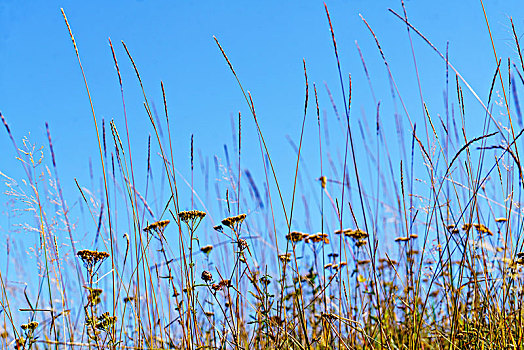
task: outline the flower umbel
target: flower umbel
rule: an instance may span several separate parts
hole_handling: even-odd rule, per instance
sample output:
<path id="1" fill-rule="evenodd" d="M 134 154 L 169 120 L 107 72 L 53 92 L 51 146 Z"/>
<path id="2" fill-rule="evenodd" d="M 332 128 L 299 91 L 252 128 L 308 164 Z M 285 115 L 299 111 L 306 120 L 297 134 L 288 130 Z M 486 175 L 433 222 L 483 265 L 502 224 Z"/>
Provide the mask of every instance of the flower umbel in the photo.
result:
<path id="1" fill-rule="evenodd" d="M 240 215 L 229 217 L 228 217 L 222 220 L 222 223 L 223 225 L 228 227 L 235 231 L 237 231 L 237 227 L 243 222 L 246 217 L 246 214 L 238 214 Z"/>
<path id="2" fill-rule="evenodd" d="M 109 257 L 109 253 L 101 251 L 83 250 L 77 251 L 77 256 L 81 259 L 84 265 L 90 274 L 92 274 L 96 272 L 102 262 Z"/>
<path id="3" fill-rule="evenodd" d="M 191 210 L 187 211 L 182 211 L 178 213 L 178 218 L 179 216 L 180 221 L 186 223 L 186 224 L 190 230 L 195 231 L 198 226 L 202 220 L 206 215 L 206 213 L 202 211 L 196 210 Z"/>

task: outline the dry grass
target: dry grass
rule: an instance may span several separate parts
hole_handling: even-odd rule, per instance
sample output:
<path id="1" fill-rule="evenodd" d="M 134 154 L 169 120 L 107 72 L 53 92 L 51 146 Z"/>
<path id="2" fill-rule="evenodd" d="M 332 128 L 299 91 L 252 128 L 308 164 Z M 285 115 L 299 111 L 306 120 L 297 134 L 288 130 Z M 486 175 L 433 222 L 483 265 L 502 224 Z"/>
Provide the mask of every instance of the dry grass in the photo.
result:
<path id="1" fill-rule="evenodd" d="M 102 174 L 102 198 L 77 182 L 83 214 L 97 228 L 94 236 L 82 240 L 63 197 L 50 132 L 47 127 L 51 164 L 44 156 L 44 150 L 26 139 L 18 146 L 4 117 L 0 115 L 27 176 L 20 182 L 3 175 L 15 206 L 32 216 L 21 228 L 37 234 L 39 244 L 29 248 L 22 241 L 7 249 L 7 271 L 0 269 L 0 300 L 2 324 L 0 338 L 3 348 L 32 349 L 62 348 L 125 349 L 391 349 L 520 348 L 524 337 L 522 219 L 520 199 L 524 182 L 518 149 L 522 126 L 516 86 L 521 86 L 524 63 L 513 24 L 517 57 L 509 59 L 507 79 L 494 49 L 497 64 L 487 98 L 477 95 L 443 54 L 401 15 L 392 12 L 409 27 L 409 41 L 415 35 L 431 46 L 446 64 L 446 76 L 455 75 L 456 99 L 446 86 L 446 115 L 431 114 L 420 91 L 425 128 L 421 134 L 407 111 L 377 36 L 365 21 L 387 69 L 391 85 L 404 110 L 408 128 L 399 123 L 399 144 L 393 147 L 380 123 L 380 101 L 373 100 L 377 116 L 376 132 L 364 135 L 362 122 L 351 116 L 352 84 L 342 73 L 333 25 L 326 9 L 339 76 L 344 109 L 339 109 L 327 88 L 334 112 L 343 111 L 339 129 L 332 131 L 321 117 L 317 86 L 313 84 L 318 140 L 307 140 L 318 144 L 319 158 L 311 177 L 307 166 L 317 162 L 302 155 L 306 118 L 311 114 L 310 85 L 304 60 L 305 90 L 304 112 L 299 135 L 291 188 L 282 188 L 250 94 L 243 86 L 221 44 L 214 38 L 247 103 L 258 134 L 264 181 L 258 186 L 250 170 L 242 170 L 242 115 L 234 128 L 236 164 L 216 162 L 218 203 L 202 201 L 194 183 L 194 144 L 191 136 L 190 181 L 177 172 L 165 92 L 163 121 L 159 119 L 146 96 L 139 71 L 128 48 L 123 44 L 142 89 L 145 110 L 156 141 L 149 140 L 146 177 L 132 165 L 137 149 L 132 155 L 122 80 L 116 54 L 110 42 L 121 91 L 125 132 L 122 138 L 114 120 L 107 135 L 104 120 L 100 130 L 94 108 L 92 114 L 97 133 Z M 481 124 L 479 115 L 467 115 L 465 88 L 485 111 Z M 474 118 L 484 132 L 469 139 L 463 126 L 468 118 Z M 23 254 L 33 257 L 37 271 L 29 264 L 15 263 Z M 11 273 L 26 281 L 25 285 L 13 283 L 4 276 Z M 354 131 L 358 125 L 367 142 L 359 143 Z M 64 13 L 81 70 L 80 54 Z M 153 182 L 153 163 L 156 177 L 166 183 L 167 190 Z M 180 189 L 187 184 L 191 196 L 182 195 Z M 307 179 L 313 194 L 306 198 Z M 327 142 L 330 134 L 337 133 L 336 141 Z M 157 164 L 150 148 L 158 149 Z M 205 183 L 210 177 L 208 170 L 202 172 Z M 356 45 L 367 74 L 366 61 Z M 78 245 L 91 239 L 92 247 Z M 168 199 L 156 194 L 168 191 Z M 137 183 L 146 185 L 140 192 Z M 374 99 L 372 82 L 367 75 Z M 303 204 L 299 211 L 299 195 Z"/>

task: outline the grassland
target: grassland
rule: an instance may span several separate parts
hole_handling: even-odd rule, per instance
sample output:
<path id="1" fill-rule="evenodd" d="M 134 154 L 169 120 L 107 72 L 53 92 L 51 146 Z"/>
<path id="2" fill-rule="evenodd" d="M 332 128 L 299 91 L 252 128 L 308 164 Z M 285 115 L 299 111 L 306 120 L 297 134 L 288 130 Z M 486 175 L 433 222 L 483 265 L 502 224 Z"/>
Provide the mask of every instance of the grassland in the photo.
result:
<path id="1" fill-rule="evenodd" d="M 331 102 L 320 106 L 316 84 L 310 84 L 304 60 L 305 93 L 303 118 L 295 144 L 296 161 L 293 165 L 293 187 L 282 187 L 271 157 L 271 141 L 264 138 L 253 100 L 217 38 L 216 43 L 244 98 L 250 114 L 234 120 L 234 154 L 223 164 L 216 160 L 217 203 L 206 203 L 193 188 L 195 153 L 191 137 L 190 172 L 185 177 L 176 170 L 172 131 L 165 93 L 163 115 L 158 117 L 145 91 L 139 71 L 128 48 L 123 44 L 143 93 L 145 114 L 151 123 L 152 136 L 147 152 L 132 151 L 119 62 L 111 44 L 122 100 L 124 124 L 102 122 L 92 109 L 101 167 L 102 192 L 97 195 L 77 182 L 84 215 L 97 228 L 93 240 L 80 239 L 60 184 L 51 134 L 47 128 L 49 158 L 26 137 L 20 145 L 12 135 L 6 116 L 1 118 L 27 177 L 20 181 L 4 176 L 9 196 L 32 217 L 23 228 L 38 236 L 39 245 L 27 247 L 22 240 L 7 250 L 7 264 L 28 282 L 21 286 L 4 279 L 9 272 L 0 268 L 1 342 L 3 348 L 30 349 L 72 348 L 107 349 L 485 349 L 521 348 L 524 335 L 522 266 L 524 262 L 520 200 L 524 183 L 518 148 L 523 131 L 517 90 L 523 86 L 524 63 L 515 27 L 510 19 L 516 55 L 499 61 L 487 78 L 491 88 L 486 97 L 473 91 L 447 57 L 401 15 L 392 13 L 409 28 L 409 39 L 419 39 L 441 56 L 446 75 L 445 114 L 431 113 L 422 100 L 424 128 L 412 122 L 377 36 L 363 20 L 387 69 L 392 89 L 405 113 L 405 130 L 397 131 L 400 142 L 394 148 L 380 122 L 380 102 L 375 101 L 376 127 L 365 144 L 354 142 L 357 128 L 352 119 L 352 80 L 342 72 L 334 27 L 326 6 L 327 26 L 331 33 L 343 101 Z M 243 151 L 247 141 L 258 144 L 262 161 L 262 186 L 242 164 Z M 340 112 L 338 137 L 328 148 L 330 130 L 320 112 L 327 107 Z M 157 212 L 149 205 L 156 200 L 152 164 L 157 164 L 155 179 L 162 178 L 168 195 Z M 304 139 L 304 124 L 313 115 L 318 125 L 318 140 Z M 302 149 L 305 142 L 317 144 L 318 160 L 303 159 Z M 254 122 L 259 139 L 243 139 L 242 123 Z M 89 96 L 89 89 L 72 30 L 63 13 Z M 298 214 L 315 218 L 306 225 L 312 232 L 297 231 Z M 133 167 L 133 160 L 147 154 L 147 175 Z M 464 96 L 482 108 L 483 115 L 469 115 Z M 470 137 L 465 127 L 469 117 L 483 132 Z M 20 262 L 25 253 L 35 258 L 36 269 Z M 301 192 L 309 183 L 315 196 L 308 200 Z M 191 195 L 181 195 L 181 187 L 189 186 Z M 129 230 L 124 230 L 120 221 L 127 221 Z M 400 162 L 389 152 L 399 152 Z M 144 190 L 134 184 L 145 182 Z M 220 210 L 206 209 L 218 205 Z"/>

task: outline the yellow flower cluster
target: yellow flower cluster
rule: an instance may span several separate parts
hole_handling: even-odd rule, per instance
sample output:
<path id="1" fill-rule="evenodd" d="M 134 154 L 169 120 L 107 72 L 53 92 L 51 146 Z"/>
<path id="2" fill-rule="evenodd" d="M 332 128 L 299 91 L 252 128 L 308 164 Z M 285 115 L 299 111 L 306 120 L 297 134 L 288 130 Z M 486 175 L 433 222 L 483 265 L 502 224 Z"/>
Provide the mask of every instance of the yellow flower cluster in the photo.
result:
<path id="1" fill-rule="evenodd" d="M 286 235 L 286 239 L 293 242 L 298 242 L 308 237 L 308 234 L 296 231 L 293 231 Z"/>
<path id="2" fill-rule="evenodd" d="M 160 220 L 162 221 L 157 221 L 152 223 L 148 225 L 143 229 L 145 232 L 156 231 L 161 231 L 171 222 L 168 220 Z"/>
<path id="3" fill-rule="evenodd" d="M 246 217 L 246 214 L 238 214 L 240 215 L 229 217 L 228 217 L 222 220 L 222 224 L 232 229 L 235 229 L 235 226 L 242 223 Z"/>
<path id="4" fill-rule="evenodd" d="M 34 321 L 31 322 L 27 324 L 22 324 L 21 327 L 24 330 L 34 331 L 37 327 L 39 324 L 38 322 Z"/>
<path id="5" fill-rule="evenodd" d="M 198 219 L 203 219 L 206 215 L 206 213 L 202 211 L 196 210 L 190 210 L 188 211 L 182 211 L 178 213 L 178 216 L 182 222 L 188 223 L 189 222 Z"/>
<path id="6" fill-rule="evenodd" d="M 77 252 L 77 256 L 83 261 L 85 267 L 89 269 L 93 268 L 97 263 L 101 263 L 102 262 L 107 258 L 109 257 L 109 253 L 101 251 L 83 250 L 81 250 Z"/>

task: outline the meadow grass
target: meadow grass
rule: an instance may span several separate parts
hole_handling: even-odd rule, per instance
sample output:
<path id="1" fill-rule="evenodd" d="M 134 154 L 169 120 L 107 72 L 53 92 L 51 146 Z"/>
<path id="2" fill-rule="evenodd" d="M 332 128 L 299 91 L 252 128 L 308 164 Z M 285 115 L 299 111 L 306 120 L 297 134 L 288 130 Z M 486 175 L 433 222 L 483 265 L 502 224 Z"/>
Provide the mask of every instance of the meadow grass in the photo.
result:
<path id="1" fill-rule="evenodd" d="M 235 159 L 225 165 L 216 160 L 216 175 L 225 191 L 216 190 L 220 203 L 203 203 L 194 184 L 195 151 L 192 136 L 189 158 L 191 174 L 186 178 L 176 171 L 171 127 L 163 82 L 163 119 L 159 118 L 144 89 L 138 67 L 126 45 L 122 44 L 142 89 L 145 112 L 153 131 L 147 150 L 147 171 L 144 180 L 132 161 L 143 154 L 131 146 L 120 67 L 112 44 L 109 40 L 121 90 L 124 124 L 98 122 L 72 30 L 62 11 L 83 76 L 97 134 L 103 199 L 76 181 L 85 215 L 97 228 L 92 246 L 79 246 L 79 238 L 59 181 L 51 134 L 46 124 L 51 163 L 44 156 L 44 151 L 26 138 L 18 145 L 4 116 L 0 115 L 26 176 L 21 182 L 4 175 L 9 196 L 34 217 L 23 228 L 38 234 L 39 244 L 29 248 L 22 242 L 7 250 L 7 268 L 14 265 L 17 274 L 31 276 L 23 287 L 5 279 L 8 271 L 0 269 L 1 341 L 3 348 L 29 349 L 68 348 L 113 349 L 482 349 L 521 348 L 524 337 L 521 270 L 524 263 L 520 201 L 523 176 L 518 150 L 522 127 L 516 86 L 523 81 L 524 64 L 515 28 L 511 22 L 517 58 L 508 58 L 507 73 L 494 51 L 498 63 L 488 81 L 492 84 L 488 96 L 479 98 L 447 58 L 402 15 L 391 12 L 407 26 L 409 39 L 421 39 L 442 58 L 446 76 L 446 116 L 432 115 L 421 97 L 424 114 L 424 131 L 411 120 L 377 36 L 362 17 L 385 64 L 393 91 L 405 112 L 408 128 L 397 130 L 399 162 L 380 124 L 380 101 L 374 100 L 377 117 L 376 132 L 367 134 L 368 144 L 356 143 L 355 122 L 350 117 L 353 85 L 341 68 L 335 32 L 326 6 L 328 28 L 331 34 L 343 100 L 338 106 L 326 85 L 334 113 L 340 112 L 337 151 L 322 113 L 316 84 L 310 84 L 304 60 L 305 95 L 303 117 L 295 147 L 292 188 L 282 188 L 269 150 L 271 145 L 262 133 L 254 103 L 217 38 L 215 42 L 238 85 L 251 114 L 234 120 Z M 244 120 L 252 120 L 256 128 L 260 149 L 263 185 L 257 184 L 251 171 L 242 168 Z M 465 89 L 483 109 L 481 134 L 469 138 L 464 126 L 468 115 L 464 95 Z M 304 127 L 312 109 L 317 121 L 319 139 L 306 141 L 318 145 L 318 160 L 303 159 Z M 36 258 L 38 272 L 10 261 L 26 251 Z M 297 230 L 295 224 L 314 211 L 311 233 Z M 309 204 L 301 189 L 309 183 L 316 194 Z M 149 193 L 162 190 L 168 193 L 167 200 Z M 158 148 L 158 164 L 153 162 L 152 146 Z M 180 189 L 187 184 L 191 196 L 182 195 Z M 155 184 L 154 179 L 162 178 L 167 189 Z M 314 164 L 313 177 L 303 166 Z M 502 109 L 502 118 L 494 115 L 493 108 Z M 122 229 L 121 220 L 128 222 L 129 231 Z M 151 207 L 154 202 L 162 201 L 158 210 Z M 366 62 L 357 44 L 366 74 Z M 145 188 L 139 191 L 136 184 L 145 182 Z M 203 170 L 206 183 L 211 176 Z M 206 209 L 218 205 L 220 210 Z"/>

